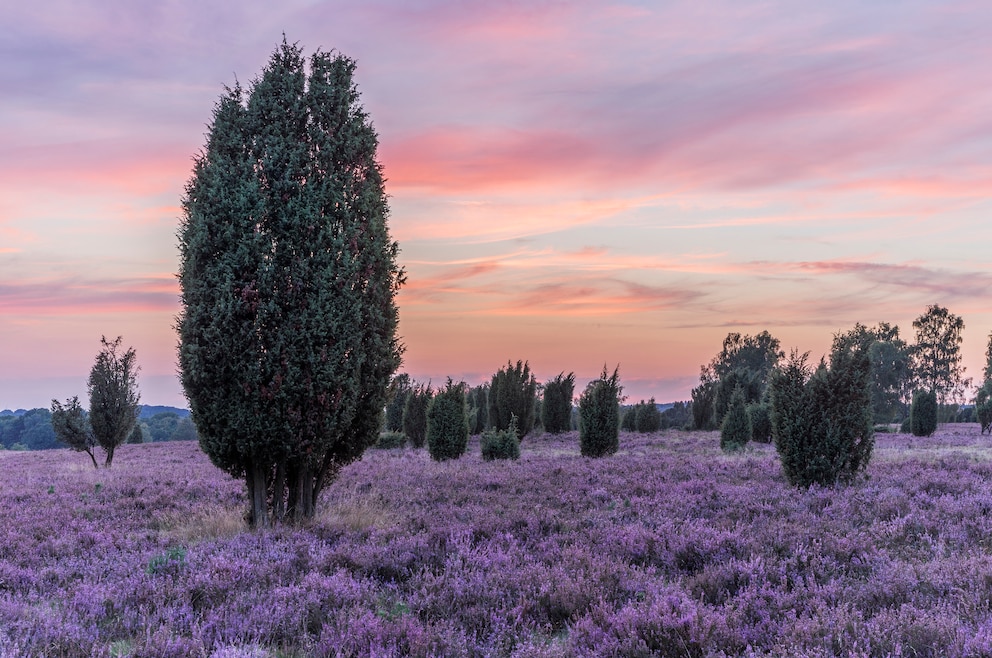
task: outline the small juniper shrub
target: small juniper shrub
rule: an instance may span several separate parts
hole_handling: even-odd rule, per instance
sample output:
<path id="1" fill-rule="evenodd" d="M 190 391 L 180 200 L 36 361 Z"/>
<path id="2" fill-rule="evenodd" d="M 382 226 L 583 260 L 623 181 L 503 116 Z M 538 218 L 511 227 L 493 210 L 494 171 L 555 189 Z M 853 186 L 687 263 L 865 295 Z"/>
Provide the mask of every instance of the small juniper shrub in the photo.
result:
<path id="1" fill-rule="evenodd" d="M 793 352 L 788 363 L 773 376 L 771 384 L 771 418 L 774 442 L 787 478 L 794 486 L 808 487 L 814 483 L 829 486 L 839 481 L 849 481 L 868 465 L 874 445 L 870 394 L 868 387 L 870 364 L 866 351 L 853 344 L 849 349 L 833 352 L 829 369 L 823 361 L 813 373 L 807 363 L 808 353 Z"/>
<path id="2" fill-rule="evenodd" d="M 418 385 L 412 388 L 408 393 L 404 411 L 402 425 L 403 431 L 413 448 L 422 448 L 425 444 L 427 429 L 427 410 L 433 395 L 432 389 L 429 385 Z"/>
<path id="3" fill-rule="evenodd" d="M 719 383 L 715 381 L 705 381 L 691 391 L 691 401 L 692 423 L 693 429 L 707 431 L 716 430 L 715 409 L 715 401 L 717 389 Z"/>
<path id="4" fill-rule="evenodd" d="M 931 436 L 936 431 L 938 422 L 938 406 L 935 391 L 916 391 L 913 396 L 910 413 L 910 428 L 913 435 L 923 437 Z"/>
<path id="5" fill-rule="evenodd" d="M 751 437 L 752 430 L 743 389 L 738 385 L 731 396 L 721 429 L 720 445 L 723 451 L 738 451 L 743 449 Z"/>
<path id="6" fill-rule="evenodd" d="M 521 439 L 532 430 L 535 422 L 535 408 L 537 383 L 530 370 L 529 363 L 518 360 L 515 366 L 509 362 L 492 376 L 488 398 L 488 422 L 490 427 L 497 430 L 507 429 L 514 414 L 518 420 L 518 438 Z"/>
<path id="7" fill-rule="evenodd" d="M 770 414 L 770 404 L 766 401 L 750 403 L 747 407 L 747 412 L 751 425 L 751 437 L 753 441 L 761 443 L 770 443 L 772 439 L 772 432 Z"/>
<path id="8" fill-rule="evenodd" d="M 455 383 L 449 378 L 446 386 L 437 392 L 430 404 L 427 413 L 427 445 L 431 458 L 437 461 L 456 459 L 463 455 L 467 447 L 469 433 L 466 414 L 465 391 L 465 383 Z"/>
<path id="9" fill-rule="evenodd" d="M 574 393 L 575 376 L 573 372 L 566 376 L 562 372 L 555 378 L 547 382 L 544 388 L 543 403 L 541 407 L 541 417 L 544 431 L 553 434 L 560 434 L 570 431 L 571 425 L 572 404 Z"/>
<path id="10" fill-rule="evenodd" d="M 580 451 L 583 456 L 592 457 L 602 457 L 616 453 L 619 446 L 619 416 L 622 388 L 619 383 L 618 367 L 610 376 L 605 366 L 600 379 L 590 382 L 579 400 Z"/>
<path id="11" fill-rule="evenodd" d="M 481 451 L 482 457 L 486 462 L 498 459 L 506 459 L 517 460 L 520 456 L 520 443 L 517 435 L 516 418 L 512 417 L 510 428 L 503 430 L 489 430 L 483 433 L 481 439 Z"/>
<path id="12" fill-rule="evenodd" d="M 403 416 L 407 399 L 412 389 L 412 383 L 409 375 L 405 373 L 401 373 L 393 378 L 389 388 L 388 397 L 385 414 L 385 429 L 388 431 L 401 432 L 403 428 Z"/>
<path id="13" fill-rule="evenodd" d="M 635 432 L 636 430 L 637 405 L 625 406 L 621 408 L 621 430 L 629 432 Z"/>
<path id="14" fill-rule="evenodd" d="M 644 433 L 658 432 L 661 428 L 661 414 L 658 409 L 655 399 L 653 397 L 647 402 L 642 402 L 635 406 L 635 428 L 637 432 Z"/>
<path id="15" fill-rule="evenodd" d="M 471 435 L 480 435 L 488 428 L 488 400 L 489 384 L 484 384 L 471 388 L 467 393 L 468 416 Z"/>
<path id="16" fill-rule="evenodd" d="M 376 444 L 374 447 L 378 449 L 397 449 L 404 448 L 406 444 L 406 436 L 401 432 L 387 430 L 380 433 Z"/>

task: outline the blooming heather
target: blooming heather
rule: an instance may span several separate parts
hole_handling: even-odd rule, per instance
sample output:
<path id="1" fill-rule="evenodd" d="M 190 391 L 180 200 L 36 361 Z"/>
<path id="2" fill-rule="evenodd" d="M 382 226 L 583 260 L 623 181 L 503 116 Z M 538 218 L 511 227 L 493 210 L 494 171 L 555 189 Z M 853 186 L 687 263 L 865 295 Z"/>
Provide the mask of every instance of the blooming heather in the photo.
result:
<path id="1" fill-rule="evenodd" d="M 581 458 L 576 433 L 535 437 L 515 462 L 484 462 L 476 439 L 461 460 L 434 463 L 423 450 L 372 451 L 345 469 L 324 494 L 312 525 L 248 532 L 243 528 L 244 484 L 214 468 L 193 442 L 120 446 L 113 471 L 94 471 L 86 456 L 66 450 L 0 455 L 0 656 L 214 656 L 221 657 L 328 656 L 752 656 L 909 655 L 982 656 L 992 653 L 992 452 L 976 425 L 946 426 L 931 438 L 882 434 L 865 477 L 836 488 L 795 489 L 787 483 L 773 446 L 752 444 L 739 453 L 722 454 L 717 433 L 620 434 L 620 450 L 608 460 Z"/>

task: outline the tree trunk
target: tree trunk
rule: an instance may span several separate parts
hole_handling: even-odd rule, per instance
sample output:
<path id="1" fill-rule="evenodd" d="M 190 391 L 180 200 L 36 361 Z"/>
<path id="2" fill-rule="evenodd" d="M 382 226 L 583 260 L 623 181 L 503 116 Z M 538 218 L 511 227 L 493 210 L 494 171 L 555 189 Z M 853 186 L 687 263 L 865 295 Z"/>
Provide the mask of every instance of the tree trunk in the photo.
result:
<path id="1" fill-rule="evenodd" d="M 273 485 L 272 497 L 273 501 L 273 516 L 275 521 L 280 521 L 284 519 L 286 512 L 285 496 L 286 482 L 286 461 L 281 461 L 276 467 L 275 477 Z"/>
<path id="2" fill-rule="evenodd" d="M 90 449 L 86 449 L 85 451 L 90 457 L 92 462 L 95 469 L 98 469 L 99 467 L 94 454 L 92 450 Z"/>
<path id="3" fill-rule="evenodd" d="M 270 526 L 267 505 L 267 494 L 266 471 L 265 467 L 253 462 L 246 471 L 246 480 L 250 502 L 249 519 L 249 525 L 253 528 L 266 528 Z"/>
<path id="4" fill-rule="evenodd" d="M 111 468 L 113 459 L 115 447 L 111 446 L 112 447 L 106 448 L 106 453 L 105 468 Z"/>

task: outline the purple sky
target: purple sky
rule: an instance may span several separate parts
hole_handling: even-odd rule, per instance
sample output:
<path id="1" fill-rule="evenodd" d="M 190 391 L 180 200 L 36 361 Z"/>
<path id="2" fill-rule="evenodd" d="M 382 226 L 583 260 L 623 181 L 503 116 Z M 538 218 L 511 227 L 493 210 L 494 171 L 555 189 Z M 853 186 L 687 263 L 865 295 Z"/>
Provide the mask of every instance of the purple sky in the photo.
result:
<path id="1" fill-rule="evenodd" d="M 573 370 L 582 382 L 617 364 L 631 398 L 683 399 L 728 331 L 771 331 L 785 347 L 824 353 L 833 334 L 859 323 L 897 323 L 911 341 L 911 321 L 936 302 L 965 318 L 964 353 L 969 375 L 979 375 L 992 318 L 992 228 L 992 4 L 973 2 L 641 2 L 192 2 L 103 2 L 6 3 L 0 15 L 0 408 L 47 406 L 51 398 L 81 395 L 102 335 L 121 336 L 138 351 L 144 403 L 185 405 L 175 376 L 176 240 L 180 198 L 222 86 L 254 79 L 284 34 L 305 48 L 337 49 L 358 60 L 357 83 L 378 131 L 392 209 L 391 227 L 410 281 L 399 297 L 406 370 L 417 379 L 482 381 L 508 360 L 528 359 L 541 380 Z"/>

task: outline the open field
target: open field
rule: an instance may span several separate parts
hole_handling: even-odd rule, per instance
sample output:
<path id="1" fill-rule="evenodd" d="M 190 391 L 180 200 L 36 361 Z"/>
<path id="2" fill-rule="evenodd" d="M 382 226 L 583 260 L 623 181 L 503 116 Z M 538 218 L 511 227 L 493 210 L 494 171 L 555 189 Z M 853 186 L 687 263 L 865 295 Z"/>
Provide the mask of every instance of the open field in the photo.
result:
<path id="1" fill-rule="evenodd" d="M 424 450 L 370 451 L 326 492 L 319 519 L 310 527 L 249 534 L 241 526 L 242 485 L 214 468 L 193 443 L 122 446 L 111 471 L 94 471 L 87 456 L 68 451 L 0 454 L 0 656 L 681 656 L 748 655 L 992 656 L 992 440 L 979 436 L 977 425 L 945 426 L 931 439 L 881 434 L 866 478 L 853 486 L 799 492 L 787 486 L 772 446 L 753 446 L 740 455 L 722 455 L 717 433 L 621 434 L 621 453 L 599 461 L 579 457 L 576 434 L 526 438 L 519 463 L 485 463 L 475 441 L 468 456 L 455 462 L 432 463 Z"/>

